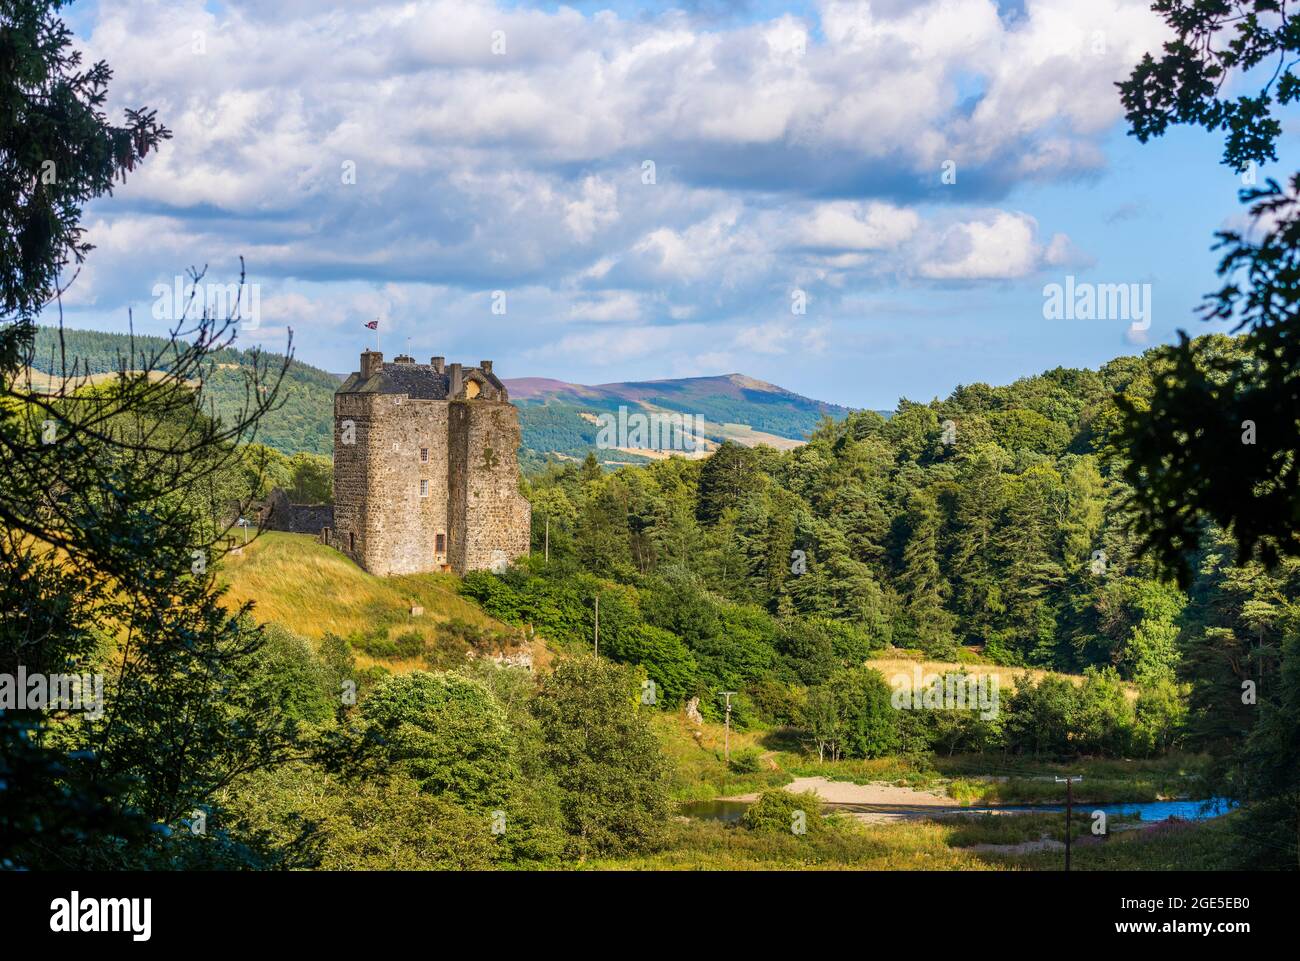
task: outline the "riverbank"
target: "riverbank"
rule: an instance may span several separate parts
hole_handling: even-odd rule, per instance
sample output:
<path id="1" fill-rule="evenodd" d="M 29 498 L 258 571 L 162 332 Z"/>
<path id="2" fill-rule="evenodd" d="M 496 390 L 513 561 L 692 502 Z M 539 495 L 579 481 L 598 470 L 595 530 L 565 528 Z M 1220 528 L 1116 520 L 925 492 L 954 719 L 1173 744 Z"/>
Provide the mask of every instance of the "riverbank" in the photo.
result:
<path id="1" fill-rule="evenodd" d="M 955 803 L 953 798 L 934 792 L 893 784 L 833 781 L 824 777 L 801 777 L 783 786 L 784 790 L 797 794 L 811 793 L 827 806 L 826 813 L 841 814 L 863 823 L 891 823 L 899 821 L 948 816 L 1047 814 L 1064 812 L 1064 805 L 966 805 Z M 1221 798 L 1202 801 L 1173 799 L 1142 802 L 1100 804 L 1080 802 L 1075 808 L 1077 817 L 1089 817 L 1099 810 L 1109 817 L 1133 817 L 1140 821 L 1155 822 L 1173 817 L 1182 820 L 1199 820 L 1224 814 L 1231 809 L 1231 803 Z M 757 791 L 686 805 L 681 809 L 685 815 L 727 821 L 738 820 L 745 806 L 759 798 Z"/>

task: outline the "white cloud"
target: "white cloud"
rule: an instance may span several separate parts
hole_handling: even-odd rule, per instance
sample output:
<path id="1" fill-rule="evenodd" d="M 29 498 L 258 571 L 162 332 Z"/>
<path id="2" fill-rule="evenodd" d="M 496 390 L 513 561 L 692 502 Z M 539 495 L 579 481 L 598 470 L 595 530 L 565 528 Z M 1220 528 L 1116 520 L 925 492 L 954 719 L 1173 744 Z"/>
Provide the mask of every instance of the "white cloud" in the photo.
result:
<path id="1" fill-rule="evenodd" d="M 467 327 L 477 333 L 509 331 L 518 349 L 548 356 L 587 350 L 604 359 L 640 356 L 691 328 L 703 344 L 683 347 L 691 357 L 824 350 L 823 322 L 794 332 L 761 312 L 789 309 L 789 289 L 799 285 L 821 306 L 879 284 L 1005 281 L 1086 260 L 1060 228 L 1004 206 L 1007 193 L 1027 178 L 1066 180 L 1105 163 L 1100 144 L 1121 114 L 1113 83 L 1164 35 L 1146 0 L 1025 0 L 1023 16 L 1001 17 L 995 0 L 822 0 L 805 14 L 754 15 L 714 22 L 656 8 L 641 16 L 570 6 L 542 9 L 483 0 L 284 0 L 278 3 L 124 0 L 97 6 L 85 53 L 114 67 L 111 110 L 148 103 L 176 134 L 108 200 L 91 206 L 93 254 L 77 297 L 107 312 L 142 300 L 156 281 L 205 262 L 227 275 L 243 253 L 276 323 L 315 333 L 349 330 L 359 312 L 385 312 L 394 330 Z M 936 210 L 931 193 L 945 159 L 958 163 L 959 188 Z M 486 291 L 510 292 L 510 327 L 484 314 Z M 645 159 L 656 161 L 657 184 L 640 180 Z M 504 56 L 492 51 L 495 30 L 505 39 Z"/>
<path id="2" fill-rule="evenodd" d="M 971 280 L 1008 279 L 1026 276 L 1039 266 L 1041 250 L 1036 243 L 1036 222 L 1029 215 L 999 211 L 987 219 L 955 224 L 940 235 L 937 247 L 920 269 L 921 275 L 929 278 Z"/>
<path id="3" fill-rule="evenodd" d="M 920 221 L 916 212 L 882 203 L 863 204 L 845 201 L 817 205 L 804 225 L 801 239 L 806 246 L 844 250 L 872 250 L 893 247 L 908 239 L 915 233 Z"/>

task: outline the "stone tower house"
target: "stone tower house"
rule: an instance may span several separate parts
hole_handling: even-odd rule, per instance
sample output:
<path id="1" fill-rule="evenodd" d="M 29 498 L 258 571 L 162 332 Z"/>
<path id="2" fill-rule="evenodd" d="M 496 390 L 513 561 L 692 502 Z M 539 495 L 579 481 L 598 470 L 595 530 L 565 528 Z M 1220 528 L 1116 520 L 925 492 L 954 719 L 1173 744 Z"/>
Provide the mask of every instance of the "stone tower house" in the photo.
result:
<path id="1" fill-rule="evenodd" d="M 330 541 L 367 571 L 379 575 L 499 568 L 530 550 L 530 506 L 518 490 L 517 450 L 520 440 L 519 422 L 506 390 L 486 360 L 478 367 L 462 367 L 435 356 L 427 366 L 403 355 L 386 364 L 381 353 L 367 350 L 360 355 L 360 370 L 352 374 L 335 393 L 334 480 L 335 509 Z"/>

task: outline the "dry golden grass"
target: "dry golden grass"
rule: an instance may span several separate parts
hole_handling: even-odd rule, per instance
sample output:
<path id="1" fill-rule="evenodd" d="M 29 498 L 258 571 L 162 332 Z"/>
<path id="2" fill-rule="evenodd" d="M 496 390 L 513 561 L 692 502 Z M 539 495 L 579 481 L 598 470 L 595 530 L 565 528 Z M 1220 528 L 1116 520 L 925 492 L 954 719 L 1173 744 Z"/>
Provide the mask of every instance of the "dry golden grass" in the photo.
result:
<path id="1" fill-rule="evenodd" d="M 1036 683 L 1049 676 L 1064 679 L 1079 687 L 1085 680 L 1083 675 L 1063 673 L 1041 669 L 990 664 L 964 663 L 918 659 L 899 656 L 887 656 L 869 659 L 867 666 L 879 671 L 889 680 L 896 674 L 902 673 L 912 678 L 914 668 L 919 666 L 923 674 L 943 674 L 947 672 L 964 671 L 974 676 L 995 676 L 1000 690 L 1009 691 L 1013 688 L 1017 677 L 1027 675 Z M 1135 700 L 1139 693 L 1136 685 L 1125 683 L 1125 694 L 1131 700 Z"/>
<path id="2" fill-rule="evenodd" d="M 1081 675 L 1063 674 L 1042 669 L 1015 667 L 991 664 L 964 664 L 956 662 L 929 660 L 919 660 L 903 657 L 892 656 L 869 659 L 868 666 L 881 672 L 888 679 L 901 672 L 911 677 L 915 668 L 919 666 L 923 674 L 942 674 L 948 672 L 963 671 L 974 676 L 996 676 L 1000 688 L 1008 689 L 1013 685 L 1016 677 L 1028 674 L 1036 683 L 1046 676 L 1061 677 L 1080 685 L 1084 679 Z"/>
<path id="3" fill-rule="evenodd" d="M 254 615 L 259 622 L 273 622 L 314 641 L 329 632 L 342 636 L 373 630 L 379 623 L 387 624 L 389 636 L 412 630 L 429 635 L 438 625 L 453 620 L 515 636 L 519 631 L 486 615 L 477 605 L 457 593 L 459 578 L 450 574 L 422 574 L 383 578 L 368 574 L 343 555 L 310 536 L 267 531 L 240 552 L 225 557 L 220 574 L 228 589 L 227 598 L 232 608 L 246 601 L 255 602 Z M 541 640 L 532 643 L 534 664 L 543 669 L 551 657 Z M 389 670 L 402 671 L 425 666 L 417 659 L 384 661 Z M 416 617 L 409 613 L 413 606 L 423 607 L 424 615 Z M 371 660 L 360 654 L 358 664 L 364 668 Z"/>
<path id="4" fill-rule="evenodd" d="M 44 372 L 32 368 L 22 374 L 17 383 L 25 389 L 27 382 L 27 377 L 30 376 L 31 389 L 36 392 L 45 393 L 68 390 L 114 382 L 120 375 L 116 372 L 106 372 L 87 375 L 83 374 L 65 379 L 58 375 Z M 159 381 L 164 379 L 169 375 L 164 371 L 154 370 L 149 372 L 149 381 Z M 195 380 L 186 380 L 187 386 L 197 387 L 199 382 Z"/>

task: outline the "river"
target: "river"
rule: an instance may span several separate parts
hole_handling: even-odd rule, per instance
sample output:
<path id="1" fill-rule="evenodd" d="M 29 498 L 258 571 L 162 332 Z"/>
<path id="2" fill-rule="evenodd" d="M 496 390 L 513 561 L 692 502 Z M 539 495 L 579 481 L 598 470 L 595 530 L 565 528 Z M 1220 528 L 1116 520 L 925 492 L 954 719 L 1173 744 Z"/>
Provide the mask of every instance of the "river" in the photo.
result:
<path id="1" fill-rule="evenodd" d="M 1201 820 L 1219 816 L 1234 807 L 1235 803 L 1226 798 L 1212 798 L 1205 800 L 1178 800 L 1124 803 L 1092 804 L 1082 802 L 1074 804 L 1074 811 L 1085 816 L 1099 810 L 1109 815 L 1138 815 L 1142 821 L 1159 821 L 1171 817 L 1187 820 Z M 955 814 L 1057 812 L 1065 811 L 1065 805 L 993 805 L 989 806 L 913 807 L 906 805 L 838 803 L 823 803 L 823 813 L 861 813 L 886 814 L 908 818 L 931 817 Z M 686 803 L 680 806 L 678 813 L 691 818 L 737 822 L 751 802 L 730 800 L 712 800 Z"/>

